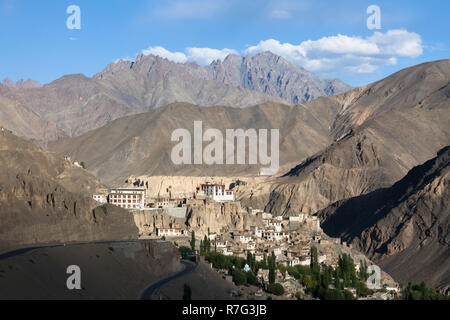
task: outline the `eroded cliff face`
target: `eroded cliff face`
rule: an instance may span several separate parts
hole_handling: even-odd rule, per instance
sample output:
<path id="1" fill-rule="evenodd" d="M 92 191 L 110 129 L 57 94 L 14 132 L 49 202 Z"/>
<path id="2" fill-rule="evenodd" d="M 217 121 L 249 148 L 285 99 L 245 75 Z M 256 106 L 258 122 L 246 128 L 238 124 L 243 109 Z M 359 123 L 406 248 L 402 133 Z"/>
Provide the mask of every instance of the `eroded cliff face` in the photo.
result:
<path id="1" fill-rule="evenodd" d="M 181 218 L 173 217 L 163 210 L 147 211 L 137 211 L 133 213 L 134 221 L 139 230 L 140 235 L 143 236 L 151 234 L 155 235 L 158 228 L 168 227 L 175 222 L 179 224 L 182 228 L 188 232 L 194 231 L 197 236 L 202 237 L 208 234 L 208 229 L 210 233 L 222 233 L 231 230 L 243 230 L 248 227 L 250 223 L 255 224 L 256 217 L 250 217 L 246 210 L 242 208 L 239 202 L 228 202 L 220 203 L 208 200 L 197 200 L 196 203 L 186 205 L 186 218 Z"/>
<path id="2" fill-rule="evenodd" d="M 228 202 L 220 203 L 207 201 L 202 205 L 188 206 L 186 216 L 186 224 L 190 230 L 193 230 L 197 234 L 202 236 L 208 234 L 208 227 L 211 233 L 218 233 L 227 230 L 243 230 L 246 211 L 243 210 L 239 202 Z"/>
<path id="3" fill-rule="evenodd" d="M 133 213 L 134 221 L 139 230 L 139 235 L 143 236 L 151 234 L 156 234 L 158 228 L 165 228 L 169 227 L 172 223 L 176 222 L 183 226 L 185 223 L 185 219 L 176 218 L 169 215 L 162 210 L 160 211 L 137 211 Z"/>
<path id="4" fill-rule="evenodd" d="M 109 205 L 101 206 L 91 198 L 91 193 L 98 183 L 95 179 L 80 168 L 67 167 L 67 163 L 33 144 L 15 136 L 8 131 L 2 130 L 0 136 L 0 250 L 20 246 L 53 242 L 85 241 L 100 240 L 117 240 L 133 238 L 137 237 L 137 229 L 131 216 L 123 209 Z M 68 183 L 68 188 L 64 187 L 64 182 Z"/>

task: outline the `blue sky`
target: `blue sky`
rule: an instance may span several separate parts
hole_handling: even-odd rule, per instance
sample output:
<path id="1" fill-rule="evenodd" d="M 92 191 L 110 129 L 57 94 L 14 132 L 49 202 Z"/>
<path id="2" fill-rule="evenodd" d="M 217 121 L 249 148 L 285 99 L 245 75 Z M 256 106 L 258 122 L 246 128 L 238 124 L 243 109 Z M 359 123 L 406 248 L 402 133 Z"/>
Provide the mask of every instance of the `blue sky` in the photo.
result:
<path id="1" fill-rule="evenodd" d="M 120 58 L 134 59 L 139 52 L 158 54 L 179 62 L 191 60 L 203 64 L 232 52 L 241 55 L 252 55 L 265 50 L 270 50 L 320 76 L 328 78 L 339 78 L 354 86 L 363 85 L 380 79 L 400 69 L 426 61 L 450 58 L 449 22 L 450 18 L 450 1 L 360 1 L 337 1 L 251 0 L 180 0 L 160 1 L 138 0 L 129 1 L 119 0 L 100 1 L 84 0 L 48 0 L 44 1 L 0 0 L 0 79 L 8 77 L 14 81 L 31 78 L 43 83 L 48 83 L 66 74 L 81 73 L 90 76 L 100 71 L 108 64 Z M 69 5 L 78 5 L 81 11 L 81 30 L 69 30 L 66 26 L 67 15 L 66 10 Z M 381 12 L 381 30 L 369 30 L 365 22 L 369 16 L 365 11 L 369 5 L 377 5 Z"/>

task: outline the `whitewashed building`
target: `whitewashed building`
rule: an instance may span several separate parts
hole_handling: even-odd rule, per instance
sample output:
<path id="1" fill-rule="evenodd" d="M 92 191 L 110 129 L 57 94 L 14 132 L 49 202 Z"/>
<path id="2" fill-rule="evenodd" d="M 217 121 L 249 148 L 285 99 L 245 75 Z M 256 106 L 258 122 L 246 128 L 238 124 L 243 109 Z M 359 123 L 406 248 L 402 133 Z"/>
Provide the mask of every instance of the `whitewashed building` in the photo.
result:
<path id="1" fill-rule="evenodd" d="M 225 185 L 219 184 L 211 184 L 207 183 L 201 185 L 201 191 L 205 193 L 208 197 L 210 197 L 215 201 L 219 202 L 228 201 L 234 201 L 234 191 L 232 190 L 225 189 Z"/>
<path id="2" fill-rule="evenodd" d="M 157 235 L 160 236 L 165 236 L 170 237 L 179 236 L 183 235 L 183 230 L 180 228 L 157 228 Z"/>
<path id="3" fill-rule="evenodd" d="M 107 194 L 94 194 L 93 197 L 94 200 L 101 203 L 107 203 Z"/>
<path id="4" fill-rule="evenodd" d="M 114 205 L 127 209 L 143 209 L 145 206 L 145 199 L 146 189 L 142 188 L 111 188 L 108 197 L 108 202 Z"/>

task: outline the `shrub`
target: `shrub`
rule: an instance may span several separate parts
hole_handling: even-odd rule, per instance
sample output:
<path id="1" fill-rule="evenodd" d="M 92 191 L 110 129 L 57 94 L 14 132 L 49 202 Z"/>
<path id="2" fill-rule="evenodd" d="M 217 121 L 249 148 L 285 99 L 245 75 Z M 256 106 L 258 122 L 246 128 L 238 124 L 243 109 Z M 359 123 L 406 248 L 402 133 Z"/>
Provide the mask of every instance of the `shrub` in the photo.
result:
<path id="1" fill-rule="evenodd" d="M 257 278 L 253 272 L 250 271 L 246 273 L 247 279 L 246 277 L 246 282 L 251 285 L 255 285 L 255 287 L 258 283 L 258 282 Z"/>
<path id="2" fill-rule="evenodd" d="M 232 275 L 232 279 L 234 283 L 238 286 L 240 285 L 244 285 L 246 283 L 247 279 L 247 278 L 246 274 L 242 271 L 238 269 L 234 269 Z"/>
<path id="3" fill-rule="evenodd" d="M 274 284 L 269 284 L 267 288 L 267 291 L 276 295 L 280 295 L 284 294 L 284 289 L 282 285 L 278 283 L 272 283 Z"/>

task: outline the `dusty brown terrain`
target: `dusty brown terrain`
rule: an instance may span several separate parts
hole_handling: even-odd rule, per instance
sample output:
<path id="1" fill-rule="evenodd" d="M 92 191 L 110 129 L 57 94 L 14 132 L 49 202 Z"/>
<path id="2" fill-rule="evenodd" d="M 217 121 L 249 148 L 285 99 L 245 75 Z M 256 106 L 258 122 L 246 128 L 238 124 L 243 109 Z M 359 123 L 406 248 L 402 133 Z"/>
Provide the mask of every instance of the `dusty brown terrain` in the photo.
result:
<path id="1" fill-rule="evenodd" d="M 200 263 L 196 270 L 184 277 L 176 279 L 163 286 L 159 292 L 159 296 L 164 299 L 177 300 L 182 300 L 183 294 L 184 284 L 188 284 L 191 288 L 192 292 L 192 300 L 228 300 L 237 299 L 238 297 L 231 295 L 232 291 L 239 292 L 239 288 L 234 285 L 231 281 L 224 280 L 218 272 L 212 269 L 204 263 Z"/>
<path id="2" fill-rule="evenodd" d="M 330 132 L 333 142 L 323 150 L 301 162 L 273 184 L 270 193 L 254 194 L 248 203 L 254 207 L 259 206 L 278 214 L 289 214 L 300 211 L 307 213 L 313 213 L 339 200 L 367 193 L 383 187 L 388 187 L 400 179 L 413 167 L 433 157 L 437 151 L 450 143 L 450 86 L 450 59 L 422 64 L 402 70 L 384 79 L 370 85 L 352 90 L 342 95 L 331 97 L 340 105 L 330 128 Z M 321 98 L 310 103 L 320 103 Z"/>
<path id="3" fill-rule="evenodd" d="M 380 189 L 365 195 L 337 202 L 317 214 L 321 217 L 323 230 L 331 236 L 340 236 L 371 258 L 396 279 L 404 283 L 426 281 L 428 285 L 446 291 L 450 285 L 450 203 L 450 147 L 446 147 L 438 153 L 436 157 L 419 166 L 413 168 L 406 176 L 391 187 L 384 189 Z"/>
<path id="4" fill-rule="evenodd" d="M 331 119 L 328 115 L 334 107 L 337 112 L 337 104 L 310 107 L 313 111 L 302 105 L 291 106 L 274 103 L 268 103 L 243 109 L 224 107 L 203 108 L 185 103 L 175 103 L 147 113 L 118 119 L 103 127 L 72 139 L 64 139 L 50 143 L 49 149 L 63 155 L 68 155 L 86 163 L 87 169 L 106 183 L 118 182 L 123 183 L 128 177 L 142 175 L 233 176 L 241 175 L 252 176 L 259 174 L 260 165 L 174 165 L 171 159 L 171 149 L 176 144 L 171 142 L 172 132 L 178 128 L 185 128 L 193 134 L 194 121 L 202 121 L 204 130 L 211 128 L 219 129 L 225 136 L 225 130 L 231 128 L 280 129 L 280 162 L 282 166 L 310 156 L 327 146 L 331 141 L 328 135 L 328 129 L 331 124 Z M 317 115 L 324 114 L 323 118 Z"/>
<path id="5" fill-rule="evenodd" d="M 0 299 L 138 299 L 141 292 L 146 286 L 182 269 L 179 260 L 179 255 L 176 248 L 168 242 L 159 243 L 154 241 L 141 241 L 137 242 L 127 242 L 96 244 L 80 244 L 38 249 L 8 258 L 0 258 Z M 69 276 L 66 272 L 68 265 L 78 265 L 81 270 L 81 290 L 67 290 L 66 281 Z"/>
<path id="6" fill-rule="evenodd" d="M 97 179 L 83 169 L 72 165 L 72 163 L 54 155 L 25 140 L 14 135 L 6 130 L 2 129 L 0 135 L 0 250 L 32 244 L 73 241 L 116 240 L 136 238 L 138 231 L 131 216 L 123 209 L 109 205 L 101 206 L 90 197 L 97 188 L 102 186 Z"/>

